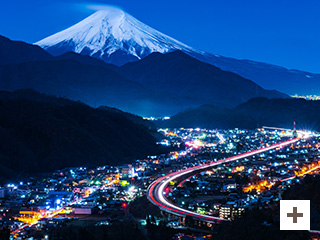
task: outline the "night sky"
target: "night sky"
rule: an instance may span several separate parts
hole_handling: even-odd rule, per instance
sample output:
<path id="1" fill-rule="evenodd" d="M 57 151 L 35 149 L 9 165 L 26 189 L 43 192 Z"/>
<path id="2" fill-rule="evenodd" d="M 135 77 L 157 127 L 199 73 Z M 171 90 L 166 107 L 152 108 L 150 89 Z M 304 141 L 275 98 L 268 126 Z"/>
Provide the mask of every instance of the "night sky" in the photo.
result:
<path id="1" fill-rule="evenodd" d="M 271 63 L 286 67 L 320 73 L 320 0 L 298 0 L 218 0 L 203 0 L 193 1 L 173 0 L 154 1 L 150 0 L 112 0 L 106 1 L 44 0 L 3 0 L 0 6 L 0 34 L 15 40 L 21 40 L 32 43 L 75 24 L 95 11 L 88 5 L 108 4 L 118 6 L 144 23 L 195 48 L 206 51 L 226 56 L 243 59 L 247 59 Z"/>

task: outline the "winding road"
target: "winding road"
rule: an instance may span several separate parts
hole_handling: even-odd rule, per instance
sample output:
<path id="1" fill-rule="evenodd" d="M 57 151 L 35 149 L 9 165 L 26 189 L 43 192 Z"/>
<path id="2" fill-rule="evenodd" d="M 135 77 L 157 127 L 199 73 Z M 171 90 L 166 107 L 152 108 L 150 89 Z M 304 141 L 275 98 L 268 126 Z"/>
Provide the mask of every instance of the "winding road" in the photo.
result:
<path id="1" fill-rule="evenodd" d="M 171 202 L 166 198 L 164 193 L 166 188 L 170 183 L 172 181 L 193 175 L 200 171 L 204 171 L 210 169 L 215 166 L 226 163 L 231 162 L 242 159 L 281 147 L 296 143 L 301 138 L 296 138 L 289 140 L 266 147 L 251 151 L 213 162 L 189 168 L 179 171 L 171 173 L 158 179 L 151 184 L 148 188 L 147 194 L 148 198 L 153 204 L 157 206 L 162 210 L 169 213 L 179 216 L 185 217 L 186 216 L 190 216 L 195 219 L 200 220 L 206 222 L 227 221 L 226 219 L 200 214 L 180 207 L 176 205 Z"/>

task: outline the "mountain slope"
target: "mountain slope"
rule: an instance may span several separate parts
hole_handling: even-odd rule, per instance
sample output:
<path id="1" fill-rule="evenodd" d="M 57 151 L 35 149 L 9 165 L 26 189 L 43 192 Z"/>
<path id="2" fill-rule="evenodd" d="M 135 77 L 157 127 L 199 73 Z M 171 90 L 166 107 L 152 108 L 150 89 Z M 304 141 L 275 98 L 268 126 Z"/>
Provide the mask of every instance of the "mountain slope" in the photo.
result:
<path id="1" fill-rule="evenodd" d="M 284 94 L 274 91 L 269 91 L 262 88 L 253 82 L 233 73 L 224 71 L 212 65 L 200 61 L 180 51 L 175 51 L 167 54 L 154 53 L 143 59 L 137 62 L 129 63 L 119 68 L 118 72 L 127 78 L 140 84 L 146 88 L 167 94 L 174 94 L 179 97 L 183 97 L 200 105 L 204 103 L 209 104 L 213 104 L 223 106 L 235 106 L 254 97 L 284 98 L 289 97 Z"/>
<path id="2" fill-rule="evenodd" d="M 197 108 L 191 108 L 177 114 L 171 117 L 170 120 L 157 122 L 158 127 L 171 128 L 178 128 L 182 127 L 191 128 L 197 128 L 220 129 L 229 129 L 233 128 L 248 129 L 252 129 L 257 127 L 257 123 L 251 116 L 238 112 L 233 109 L 222 108 L 210 105 L 203 105 Z"/>
<path id="3" fill-rule="evenodd" d="M 54 55 L 58 55 L 70 51 L 92 56 L 103 60 L 108 63 L 119 65 L 138 60 L 145 57 L 153 52 L 158 52 L 163 53 L 180 50 L 201 61 L 206 62 L 226 71 L 234 72 L 245 78 L 252 80 L 264 88 L 269 89 L 276 89 L 291 95 L 296 93 L 302 95 L 315 94 L 320 96 L 320 74 L 315 74 L 297 70 L 291 70 L 281 67 L 275 65 L 247 60 L 240 60 L 201 51 L 192 48 L 146 25 L 120 9 L 110 7 L 106 10 L 99 11 L 90 16 L 79 23 L 63 31 L 48 37 L 35 43 Z"/>
<path id="4" fill-rule="evenodd" d="M 18 173 L 43 172 L 73 166 L 93 166 L 109 164 L 114 165 L 132 161 L 132 159 L 159 152 L 155 139 L 147 128 L 128 119 L 124 113 L 113 109 L 94 109 L 82 103 L 72 101 L 44 95 L 33 91 L 22 90 L 14 92 L 0 92 L 0 177 L 8 176 L 13 172 Z M 132 116 L 137 121 L 144 121 L 138 119 Z"/>
<path id="5" fill-rule="evenodd" d="M 218 108 L 211 105 L 204 105 L 198 108 L 193 108 L 172 116 L 170 120 L 159 122 L 160 126 L 165 127 L 186 127 L 221 128 L 225 129 L 234 128 L 238 128 L 253 129 L 259 127 L 265 126 L 280 127 L 292 129 L 293 127 L 293 121 L 295 118 L 298 129 L 304 129 L 320 131 L 320 101 L 309 101 L 302 99 L 277 99 L 255 98 L 232 109 Z"/>
<path id="6" fill-rule="evenodd" d="M 320 74 L 310 73 L 304 71 L 288 69 L 275 65 L 247 60 L 240 60 L 209 53 L 189 52 L 188 54 L 202 61 L 218 67 L 223 70 L 236 73 L 243 77 L 251 80 L 258 84 L 262 87 L 268 89 L 276 89 L 290 95 L 296 94 L 301 95 L 320 95 Z"/>
<path id="7" fill-rule="evenodd" d="M 0 89 L 8 91 L 29 88 L 40 92 L 82 101 L 92 106 L 106 105 L 143 116 L 148 116 L 152 115 L 159 116 L 163 114 L 171 114 L 187 107 L 188 105 L 184 103 L 184 99 L 169 95 L 164 96 L 158 93 L 147 89 L 135 82 L 129 80 L 121 76 L 117 73 L 105 67 L 84 64 L 73 60 L 57 60 L 53 61 L 41 61 L 7 65 L 0 65 Z M 196 106 L 192 104 L 188 106 Z"/>
<path id="8" fill-rule="evenodd" d="M 63 54 L 56 57 L 55 56 L 55 60 L 73 60 L 81 63 L 84 64 L 96 66 L 105 67 L 111 70 L 116 70 L 118 67 L 114 65 L 106 63 L 102 60 L 88 56 L 89 55 L 81 55 L 77 53 L 73 52 L 67 52 Z"/>
<path id="9" fill-rule="evenodd" d="M 0 35 L 0 64 L 13 64 L 31 61 L 42 60 L 49 60 L 53 59 L 53 56 L 52 56 L 47 52 L 38 46 L 34 46 L 20 41 L 13 41 L 5 37 Z"/>

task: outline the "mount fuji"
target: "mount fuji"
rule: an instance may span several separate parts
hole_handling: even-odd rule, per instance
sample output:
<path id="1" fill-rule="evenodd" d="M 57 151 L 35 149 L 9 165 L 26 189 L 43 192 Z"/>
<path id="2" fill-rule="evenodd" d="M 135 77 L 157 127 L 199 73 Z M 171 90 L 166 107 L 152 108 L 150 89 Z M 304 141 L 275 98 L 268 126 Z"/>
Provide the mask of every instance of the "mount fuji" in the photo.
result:
<path id="1" fill-rule="evenodd" d="M 82 21 L 67 29 L 46 38 L 34 44 L 40 46 L 53 55 L 57 56 L 70 51 L 90 56 L 101 59 L 108 63 L 112 63 L 116 65 L 122 65 L 128 62 L 135 61 L 143 58 L 154 52 L 164 53 L 176 50 L 182 50 L 186 52 L 192 52 L 196 50 L 148 26 L 120 9 L 112 7 L 108 7 L 93 14 Z"/>
<path id="2" fill-rule="evenodd" d="M 279 66 L 248 60 L 241 60 L 222 56 L 198 50 L 188 46 L 148 26 L 120 9 L 112 7 L 108 7 L 103 10 L 98 11 L 85 19 L 67 29 L 57 33 L 35 43 L 50 53 L 55 56 L 61 55 L 67 52 L 73 52 L 91 56 L 119 66 L 142 59 L 154 52 L 166 53 L 180 50 L 197 59 L 215 66 L 225 71 L 229 71 L 251 80 L 263 87 L 267 89 L 276 89 L 287 94 L 293 94 L 306 95 L 311 94 L 320 95 L 320 74 L 310 73 L 303 71 L 288 69 Z"/>

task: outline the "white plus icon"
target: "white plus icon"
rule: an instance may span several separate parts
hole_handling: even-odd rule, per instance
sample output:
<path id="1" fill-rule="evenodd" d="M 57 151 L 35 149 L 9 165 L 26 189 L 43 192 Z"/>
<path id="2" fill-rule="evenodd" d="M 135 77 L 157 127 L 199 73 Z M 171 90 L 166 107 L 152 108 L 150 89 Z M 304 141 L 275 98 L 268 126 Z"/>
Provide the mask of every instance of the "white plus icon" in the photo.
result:
<path id="1" fill-rule="evenodd" d="M 310 230 L 310 200 L 281 200 L 280 203 L 280 230 Z"/>

